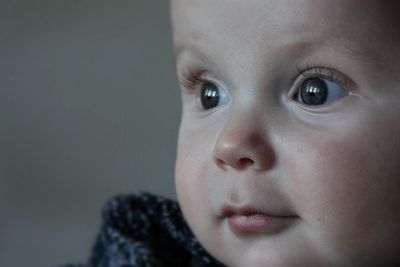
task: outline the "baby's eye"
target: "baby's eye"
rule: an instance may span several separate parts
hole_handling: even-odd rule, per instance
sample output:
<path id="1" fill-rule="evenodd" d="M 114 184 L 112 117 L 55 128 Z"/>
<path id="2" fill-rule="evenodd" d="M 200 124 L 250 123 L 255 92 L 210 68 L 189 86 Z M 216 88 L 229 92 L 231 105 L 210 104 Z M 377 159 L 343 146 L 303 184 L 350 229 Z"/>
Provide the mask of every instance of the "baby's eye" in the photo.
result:
<path id="1" fill-rule="evenodd" d="M 217 107 L 217 106 L 226 104 L 229 100 L 229 98 L 225 90 L 220 88 L 216 85 L 213 83 L 209 82 L 205 82 L 201 87 L 200 98 L 202 106 L 205 110 L 211 109 Z"/>
<path id="2" fill-rule="evenodd" d="M 298 92 L 297 101 L 305 105 L 313 106 L 317 106 L 329 103 L 337 100 L 347 95 L 348 95 L 348 91 L 340 85 L 333 81 L 326 79 L 316 77 L 314 78 L 310 78 L 306 80 L 301 84 Z"/>

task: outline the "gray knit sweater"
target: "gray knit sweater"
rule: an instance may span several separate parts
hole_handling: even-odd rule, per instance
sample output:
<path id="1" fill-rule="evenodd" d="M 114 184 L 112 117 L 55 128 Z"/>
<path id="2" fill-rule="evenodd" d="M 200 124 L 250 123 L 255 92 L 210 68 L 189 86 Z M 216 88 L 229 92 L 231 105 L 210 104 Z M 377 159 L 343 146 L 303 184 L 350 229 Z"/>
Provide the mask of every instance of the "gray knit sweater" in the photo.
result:
<path id="1" fill-rule="evenodd" d="M 64 267 L 180 267 L 196 266 L 201 267 L 223 267 L 223 265 L 211 257 L 201 246 L 192 233 L 184 219 L 177 202 L 147 193 L 138 193 L 130 195 L 123 195 L 115 197 L 106 204 L 103 211 L 103 220 L 101 228 L 93 247 L 91 255 L 86 264 L 74 264 L 64 265 Z"/>

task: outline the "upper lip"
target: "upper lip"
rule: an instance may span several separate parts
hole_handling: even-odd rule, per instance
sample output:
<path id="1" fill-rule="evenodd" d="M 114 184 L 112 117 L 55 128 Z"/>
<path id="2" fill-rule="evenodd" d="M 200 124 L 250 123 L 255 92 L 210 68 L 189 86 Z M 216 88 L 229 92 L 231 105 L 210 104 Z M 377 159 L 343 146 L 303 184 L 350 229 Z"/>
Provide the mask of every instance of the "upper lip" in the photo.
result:
<path id="1" fill-rule="evenodd" d="M 292 217 L 296 217 L 295 215 L 284 212 L 267 212 L 250 205 L 243 205 L 237 206 L 229 204 L 225 204 L 223 207 L 222 212 L 222 217 L 227 218 L 225 217 L 230 217 L 234 215 L 241 215 L 248 216 L 256 214 L 261 214 L 272 217 L 285 218 Z"/>

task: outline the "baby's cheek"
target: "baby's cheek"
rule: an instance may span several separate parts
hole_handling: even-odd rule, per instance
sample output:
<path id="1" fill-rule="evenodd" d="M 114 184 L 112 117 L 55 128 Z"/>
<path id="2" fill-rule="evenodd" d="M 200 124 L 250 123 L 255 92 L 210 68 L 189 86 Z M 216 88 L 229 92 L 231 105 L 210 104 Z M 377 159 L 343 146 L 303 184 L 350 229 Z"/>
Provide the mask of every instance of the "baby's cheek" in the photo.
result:
<path id="1" fill-rule="evenodd" d="M 205 176 L 202 156 L 199 154 L 197 146 L 193 139 L 185 138 L 180 138 L 176 166 L 175 179 L 177 192 L 180 203 L 184 209 L 184 212 L 193 212 L 195 207 L 191 207 L 194 205 L 204 206 L 204 201 L 201 197 L 205 194 L 204 181 L 200 178 Z"/>
<path id="2" fill-rule="evenodd" d="M 203 140 L 206 138 L 193 134 L 180 135 L 176 168 L 175 177 L 177 195 L 185 217 L 194 233 L 203 244 L 207 247 L 211 239 L 215 244 L 219 241 L 214 237 L 218 236 L 215 231 L 218 230 L 213 226 L 212 213 L 212 203 L 215 196 L 215 192 L 218 188 L 210 172 L 213 168 L 211 164 L 209 152 L 210 148 L 205 145 L 207 140 Z"/>
<path id="3" fill-rule="evenodd" d="M 373 251 L 377 244 L 392 240 L 391 234 L 400 234 L 399 230 L 400 209 L 398 204 L 400 200 L 400 174 L 396 166 L 400 155 L 399 145 L 388 145 L 387 141 L 393 138 L 392 134 L 387 134 L 387 129 L 370 127 L 371 133 L 355 130 L 336 138 L 314 139 L 314 145 L 307 150 L 302 149 L 306 157 L 296 157 L 303 160 L 295 164 L 297 172 L 302 174 L 294 177 L 293 186 L 301 214 L 318 241 L 328 245 L 339 254 L 343 255 L 347 253 L 355 255 Z M 371 123 L 370 125 L 380 125 Z"/>
<path id="4" fill-rule="evenodd" d="M 376 182 L 372 178 L 373 174 L 367 159 L 359 156 L 363 152 L 355 147 L 353 143 L 337 143 L 332 141 L 322 145 L 319 150 L 315 150 L 315 162 L 318 170 L 311 170 L 312 172 L 307 176 L 306 180 L 310 179 L 310 185 L 311 193 L 308 198 L 309 208 L 321 226 L 325 225 L 333 230 L 338 229 L 340 234 L 347 235 L 347 229 L 352 234 L 356 234 L 350 226 L 357 225 L 357 230 L 363 232 L 363 226 L 368 227 L 369 223 L 356 223 L 366 210 L 364 209 L 371 204 L 369 198 L 373 192 Z"/>

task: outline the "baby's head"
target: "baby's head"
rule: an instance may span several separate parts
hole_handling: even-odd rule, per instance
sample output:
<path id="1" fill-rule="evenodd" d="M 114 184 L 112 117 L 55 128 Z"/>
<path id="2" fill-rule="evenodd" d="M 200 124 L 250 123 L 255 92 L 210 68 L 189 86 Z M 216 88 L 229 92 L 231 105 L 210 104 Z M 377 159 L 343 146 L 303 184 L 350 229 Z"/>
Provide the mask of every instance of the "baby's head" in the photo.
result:
<path id="1" fill-rule="evenodd" d="M 176 166 L 176 184 L 178 197 L 185 216 L 195 235 L 210 253 L 228 266 L 271 267 L 311 266 L 354 267 L 400 265 L 400 67 L 400 5 L 397 1 L 359 0 L 172 0 L 171 6 L 178 76 L 181 84 L 183 107 Z"/>

